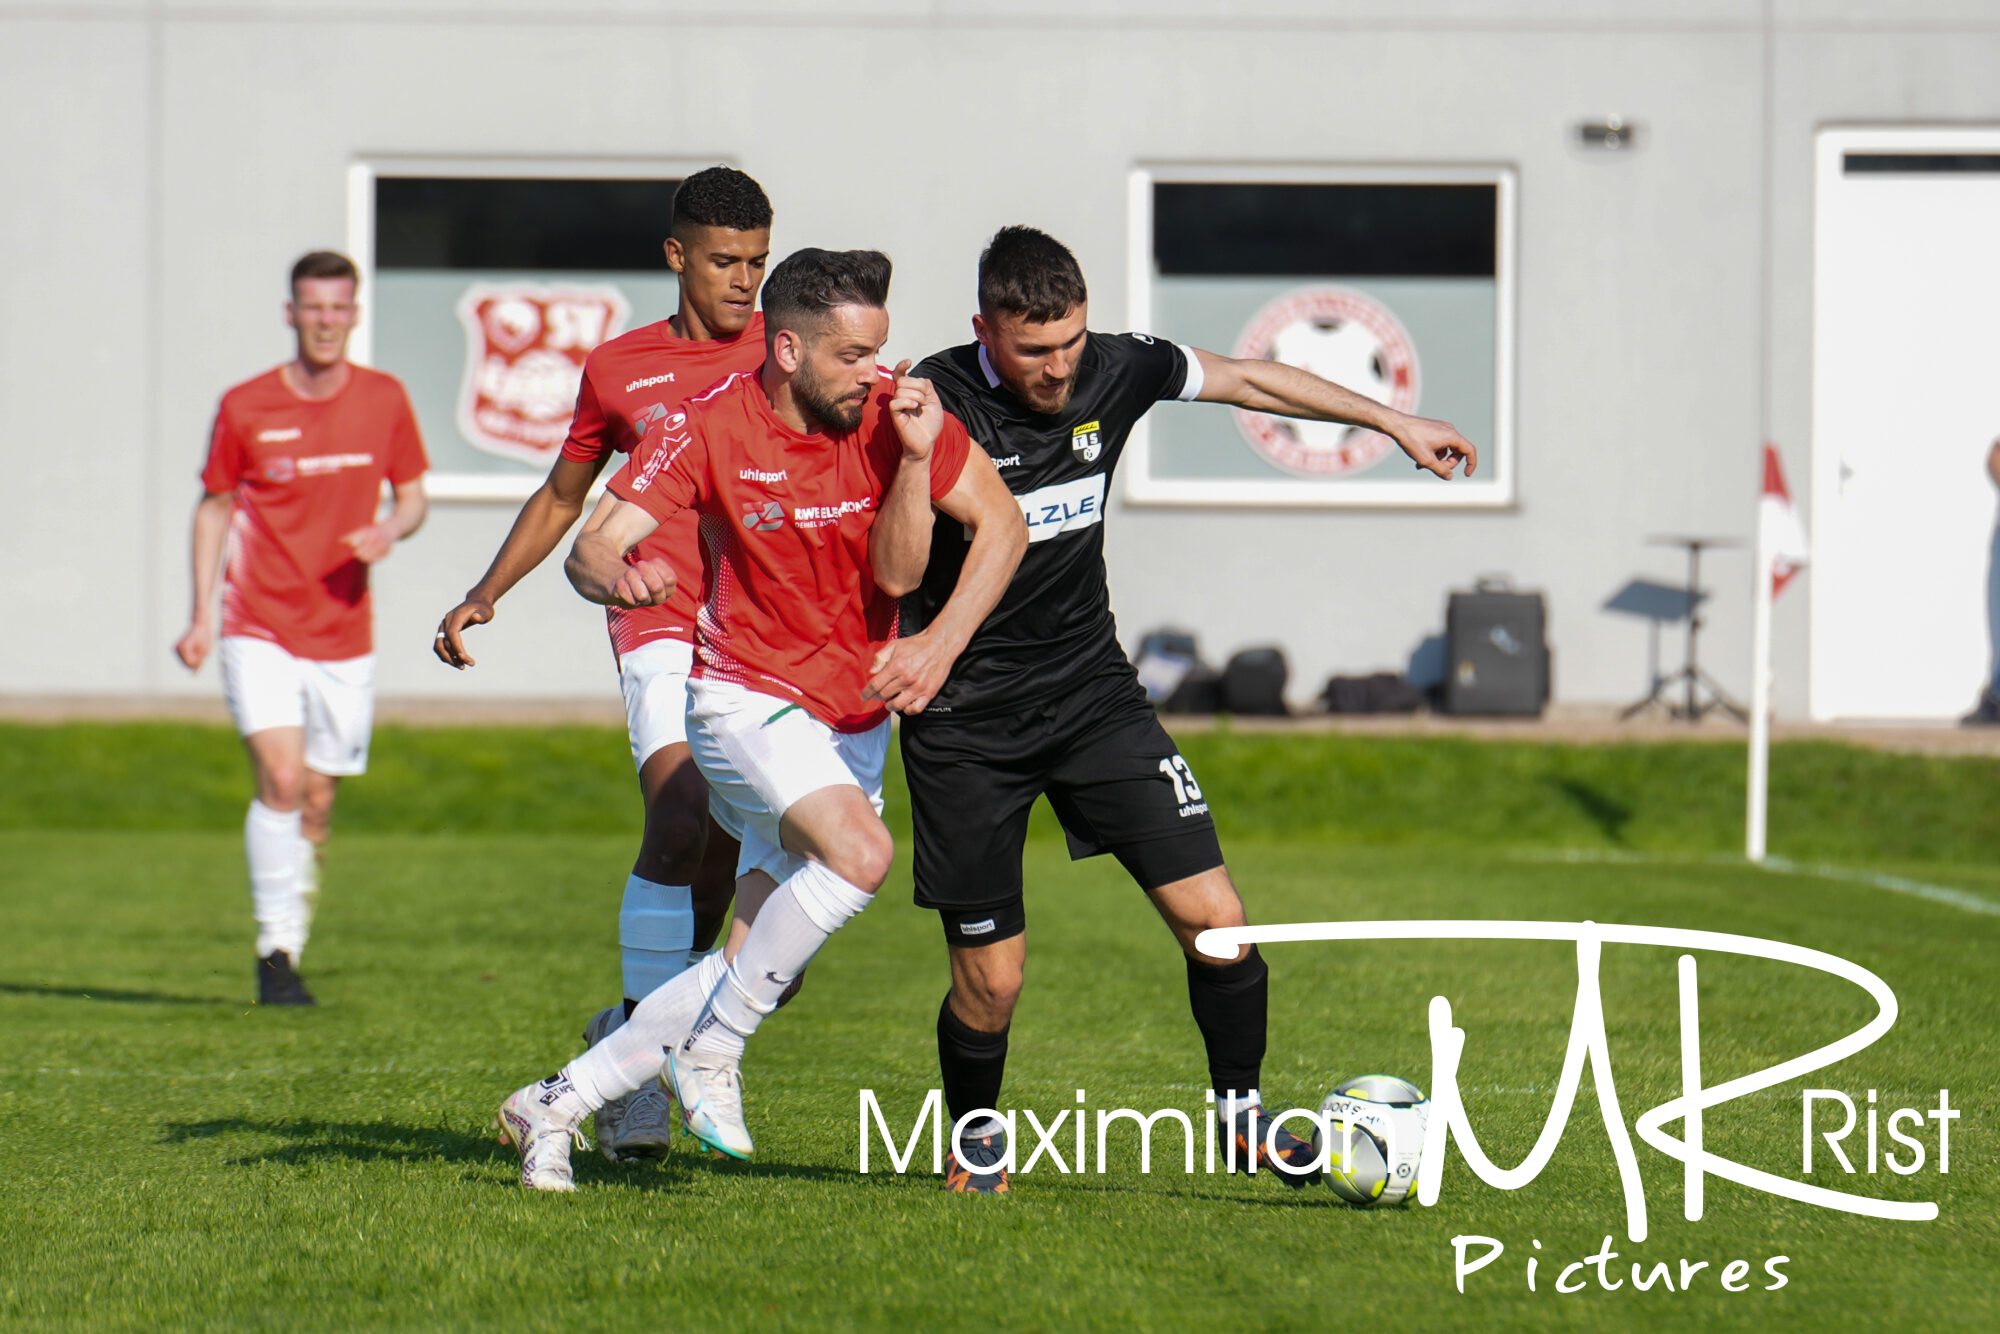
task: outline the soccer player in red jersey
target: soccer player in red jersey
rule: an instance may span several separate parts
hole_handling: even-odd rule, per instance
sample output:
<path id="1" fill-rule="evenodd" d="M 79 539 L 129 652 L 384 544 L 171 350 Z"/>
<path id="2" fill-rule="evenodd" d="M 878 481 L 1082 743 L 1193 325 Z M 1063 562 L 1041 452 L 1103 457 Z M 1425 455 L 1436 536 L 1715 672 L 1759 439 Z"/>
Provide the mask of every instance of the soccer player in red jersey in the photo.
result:
<path id="1" fill-rule="evenodd" d="M 192 526 L 193 602 L 189 625 L 174 647 L 183 664 L 196 671 L 217 643 L 213 614 L 218 576 L 223 584 L 219 655 L 226 699 L 255 771 L 256 793 L 246 818 L 245 839 L 256 921 L 260 1004 L 310 1005 L 315 1002 L 297 973 L 318 886 L 319 863 L 340 778 L 365 771 L 372 723 L 374 667 L 368 569 L 424 522 L 426 502 L 421 479 L 428 465 L 406 392 L 394 377 L 347 362 L 346 346 L 357 319 L 357 270 L 344 255 L 313 251 L 294 264 L 285 316 L 296 333 L 295 359 L 227 391 L 219 406 Z M 394 508 L 379 516 L 383 481 L 394 486 Z"/>
<path id="2" fill-rule="evenodd" d="M 675 592 L 676 573 L 664 562 L 626 557 L 657 525 L 690 508 L 699 514 L 708 576 L 689 691 L 690 744 L 714 802 L 727 806 L 743 829 L 737 909 L 728 948 L 646 997 L 623 1026 L 559 1073 L 509 1096 L 497 1118 L 504 1138 L 522 1153 L 524 1187 L 572 1190 L 569 1143 L 584 1115 L 655 1076 L 664 1050 L 687 1130 L 712 1148 L 740 1158 L 753 1151 L 742 1117 L 739 1065 L 747 1038 L 832 932 L 866 906 L 888 871 L 894 846 L 879 813 L 889 728 L 884 697 L 868 689 L 897 631 L 897 598 L 916 587 L 928 558 L 934 507 L 969 533 L 958 604 L 939 638 L 968 637 L 1010 579 L 1028 540 L 1022 515 L 991 463 L 940 405 L 928 382 L 884 371 L 875 362 L 888 333 L 889 261 L 877 252 L 807 250 L 774 268 L 764 293 L 768 356 L 758 373 L 737 374 L 686 406 L 686 419 L 637 451 L 577 540 L 565 568 L 586 598 L 613 605 L 657 605 Z"/>
<path id="3" fill-rule="evenodd" d="M 665 255 L 680 284 L 675 315 L 623 334 L 595 348 L 586 361 L 571 430 L 548 477 L 524 507 L 487 572 L 443 619 L 433 646 L 441 660 L 461 669 L 475 664 L 462 639 L 466 628 L 492 620 L 498 600 L 546 557 L 580 517 L 589 488 L 614 454 L 632 452 L 678 420 L 684 401 L 731 374 L 760 366 L 765 354 L 762 318 L 754 310 L 770 247 L 771 205 L 758 183 L 744 173 L 720 165 L 691 174 L 676 191 Z M 663 561 L 675 570 L 679 586 L 662 604 L 607 607 L 610 638 L 626 708 L 630 743 L 646 813 L 641 846 L 626 883 L 619 920 L 624 1002 L 597 1013 L 583 1035 L 588 1046 L 616 1028 L 639 1002 L 710 948 L 731 901 L 738 848 L 735 833 L 711 822 L 706 786 L 689 757 L 685 727 L 686 690 L 701 583 L 695 514 L 686 511 L 647 537 L 635 557 Z M 672 1123 L 665 1091 L 652 1082 L 597 1112 L 599 1146 L 612 1161 L 665 1153 Z"/>

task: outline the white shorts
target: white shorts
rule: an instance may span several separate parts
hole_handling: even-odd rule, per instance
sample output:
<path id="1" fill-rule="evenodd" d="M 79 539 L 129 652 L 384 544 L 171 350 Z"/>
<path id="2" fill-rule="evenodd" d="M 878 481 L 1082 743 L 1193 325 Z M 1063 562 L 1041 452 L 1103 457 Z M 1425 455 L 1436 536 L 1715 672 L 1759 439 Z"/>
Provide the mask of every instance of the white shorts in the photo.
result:
<path id="1" fill-rule="evenodd" d="M 688 684 L 688 737 L 695 762 L 709 785 L 711 813 L 742 842 L 737 875 L 756 868 L 783 882 L 805 859 L 781 849 L 779 826 L 785 812 L 802 797 L 825 787 L 846 784 L 860 787 L 878 813 L 883 809 L 882 785 L 890 732 L 888 719 L 862 733 L 837 732 L 797 704 L 726 682 L 692 678 Z"/>
<path id="2" fill-rule="evenodd" d="M 365 772 L 372 728 L 375 664 L 374 654 L 344 660 L 324 661 L 298 658 L 272 642 L 248 636 L 225 636 L 220 640 L 218 658 L 227 705 L 241 736 L 281 727 L 302 727 L 306 734 L 305 762 L 312 771 L 335 777 L 355 776 Z"/>
<path id="3" fill-rule="evenodd" d="M 687 742 L 687 685 L 692 663 L 692 644 L 675 639 L 661 637 L 624 654 L 618 660 L 621 689 L 625 703 L 629 737 L 635 769 L 642 768 L 648 758 L 663 747 Z"/>

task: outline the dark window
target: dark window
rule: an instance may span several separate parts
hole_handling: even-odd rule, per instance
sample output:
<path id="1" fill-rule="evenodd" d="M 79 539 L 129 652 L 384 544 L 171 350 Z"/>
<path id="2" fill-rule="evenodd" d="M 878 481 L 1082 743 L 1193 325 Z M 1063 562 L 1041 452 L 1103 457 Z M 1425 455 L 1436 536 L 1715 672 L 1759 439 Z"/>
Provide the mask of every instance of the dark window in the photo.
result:
<path id="1" fill-rule="evenodd" d="M 1275 184 L 1163 183 L 1154 185 L 1154 256 L 1161 275 L 1492 276 L 1496 275 L 1497 186 L 1489 184 Z"/>
<path id="2" fill-rule="evenodd" d="M 1843 155 L 1844 172 L 1848 174 L 1921 174 L 2000 173 L 2000 154 L 1931 153 L 1865 153 L 1851 152 Z"/>
<path id="3" fill-rule="evenodd" d="M 376 261 L 377 268 L 654 271 L 662 267 L 661 245 L 667 235 L 676 180 L 534 179 L 381 177 L 375 182 Z"/>

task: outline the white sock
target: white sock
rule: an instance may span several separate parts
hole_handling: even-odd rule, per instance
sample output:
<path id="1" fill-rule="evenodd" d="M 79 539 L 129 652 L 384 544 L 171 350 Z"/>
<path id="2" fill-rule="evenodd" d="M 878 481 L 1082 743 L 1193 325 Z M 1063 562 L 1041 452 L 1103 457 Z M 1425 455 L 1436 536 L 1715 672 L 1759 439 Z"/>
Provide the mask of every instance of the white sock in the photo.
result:
<path id="1" fill-rule="evenodd" d="M 245 821 L 245 845 L 251 883 L 254 914 L 258 924 L 257 954 L 260 959 L 283 949 L 296 964 L 306 941 L 309 921 L 305 859 L 312 855 L 311 845 L 303 838 L 301 812 L 279 812 L 253 799 Z"/>
<path id="2" fill-rule="evenodd" d="M 691 965 L 694 923 L 691 890 L 688 886 L 663 885 L 632 874 L 627 881 L 619 919 L 619 928 L 624 994 L 630 1000 L 642 1000 Z"/>
<path id="3" fill-rule="evenodd" d="M 643 999 L 624 1023 L 563 1070 L 592 1111 L 609 1101 L 631 1093 L 660 1074 L 667 1049 L 683 1041 L 726 968 L 720 951 L 703 956 L 697 966 L 687 969 Z"/>
<path id="4" fill-rule="evenodd" d="M 1217 1092 L 1217 1103 L 1220 1114 L 1226 1120 L 1231 1120 L 1250 1108 L 1261 1106 L 1261 1096 L 1260 1091 L 1253 1089 L 1234 1093 L 1226 1090 Z"/>
<path id="5" fill-rule="evenodd" d="M 779 998 L 836 930 L 866 907 L 873 897 L 818 863 L 809 862 L 779 885 L 760 910 L 736 958 L 714 990 L 682 1049 L 710 1058 L 741 1059 L 746 1039 L 776 1006 Z"/>

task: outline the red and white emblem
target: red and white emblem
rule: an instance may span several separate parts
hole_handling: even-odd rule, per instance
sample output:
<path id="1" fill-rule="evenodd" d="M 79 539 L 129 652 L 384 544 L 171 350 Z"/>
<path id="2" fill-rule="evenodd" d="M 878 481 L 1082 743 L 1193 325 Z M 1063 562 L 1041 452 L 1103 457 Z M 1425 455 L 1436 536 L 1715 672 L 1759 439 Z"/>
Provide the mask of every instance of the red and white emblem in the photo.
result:
<path id="1" fill-rule="evenodd" d="M 547 465 L 565 439 L 579 388 L 583 363 L 591 349 L 622 331 L 630 309 L 621 291 L 610 285 L 553 286 L 534 283 L 474 284 L 461 296 L 456 309 L 467 335 L 467 357 L 456 422 L 467 441 L 482 450 L 537 465 Z"/>
<path id="2" fill-rule="evenodd" d="M 1237 358 L 1276 361 L 1300 368 L 1405 413 L 1415 410 L 1419 393 L 1418 364 L 1413 342 L 1405 328 L 1383 304 L 1353 289 L 1318 285 L 1288 292 L 1267 304 L 1252 319 L 1240 337 L 1234 353 Z M 1380 433 L 1335 423 L 1304 421 L 1238 409 L 1233 413 L 1240 431 L 1253 450 L 1277 467 L 1301 476 L 1336 476 L 1367 468 L 1398 446 Z"/>

